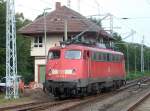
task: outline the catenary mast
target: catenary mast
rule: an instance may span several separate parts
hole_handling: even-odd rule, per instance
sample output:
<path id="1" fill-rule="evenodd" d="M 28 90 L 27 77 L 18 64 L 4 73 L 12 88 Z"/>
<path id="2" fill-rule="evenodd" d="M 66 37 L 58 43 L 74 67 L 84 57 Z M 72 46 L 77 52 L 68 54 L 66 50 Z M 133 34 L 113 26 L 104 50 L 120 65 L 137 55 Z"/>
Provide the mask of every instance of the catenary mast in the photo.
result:
<path id="1" fill-rule="evenodd" d="M 16 45 L 16 26 L 15 15 L 15 11 L 14 0 L 6 0 L 6 98 L 9 99 L 14 98 L 18 98 L 18 86 L 17 69 L 17 62 Z"/>

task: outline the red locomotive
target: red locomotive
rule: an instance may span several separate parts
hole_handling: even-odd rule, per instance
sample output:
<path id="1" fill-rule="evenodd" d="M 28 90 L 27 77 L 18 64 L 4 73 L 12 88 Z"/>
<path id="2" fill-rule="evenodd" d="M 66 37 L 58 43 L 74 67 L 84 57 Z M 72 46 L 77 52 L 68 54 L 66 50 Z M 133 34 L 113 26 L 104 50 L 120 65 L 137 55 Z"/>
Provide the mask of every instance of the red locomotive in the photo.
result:
<path id="1" fill-rule="evenodd" d="M 123 85 L 124 85 L 125 81 L 126 72 L 125 71 L 125 64 L 124 57 L 123 53 L 114 51 L 112 50 L 93 47 L 75 44 L 69 44 L 71 45 L 67 45 L 64 47 L 55 47 L 50 49 L 48 55 L 48 59 L 46 67 L 46 81 L 44 85 L 45 89 L 54 95 L 55 97 L 79 95 L 83 95 L 91 93 L 96 93 L 100 92 L 103 88 L 118 88 Z"/>

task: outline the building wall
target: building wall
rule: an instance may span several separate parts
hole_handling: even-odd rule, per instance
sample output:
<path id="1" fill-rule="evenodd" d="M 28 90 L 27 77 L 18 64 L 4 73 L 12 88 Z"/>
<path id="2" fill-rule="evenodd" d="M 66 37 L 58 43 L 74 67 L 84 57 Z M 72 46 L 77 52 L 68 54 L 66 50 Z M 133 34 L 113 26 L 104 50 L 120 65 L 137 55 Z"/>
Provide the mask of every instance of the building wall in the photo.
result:
<path id="1" fill-rule="evenodd" d="M 34 37 L 32 37 L 31 42 L 31 56 L 36 56 L 34 57 L 39 56 L 45 56 L 45 44 L 44 41 L 45 43 L 45 39 L 43 36 L 43 43 L 42 47 L 34 47 Z M 60 36 L 48 36 L 46 42 L 46 47 L 47 53 L 50 47 L 54 47 L 55 45 L 59 45 L 59 41 L 62 41 L 64 39 Z"/>
<path id="2" fill-rule="evenodd" d="M 34 37 L 32 37 L 31 44 L 31 56 L 34 56 L 35 57 L 34 66 L 34 81 L 36 82 L 40 82 L 38 81 L 39 77 L 39 74 L 38 76 L 39 72 L 38 73 L 39 69 L 38 69 L 40 65 L 45 65 L 45 42 L 44 44 L 45 40 L 43 36 L 43 46 L 41 47 L 34 47 Z M 54 47 L 56 44 L 58 46 L 59 45 L 59 41 L 61 41 L 64 39 L 60 36 L 51 36 L 53 37 L 49 36 L 47 38 L 46 44 L 47 48 L 46 46 L 47 52 L 48 53 L 49 48 Z"/>

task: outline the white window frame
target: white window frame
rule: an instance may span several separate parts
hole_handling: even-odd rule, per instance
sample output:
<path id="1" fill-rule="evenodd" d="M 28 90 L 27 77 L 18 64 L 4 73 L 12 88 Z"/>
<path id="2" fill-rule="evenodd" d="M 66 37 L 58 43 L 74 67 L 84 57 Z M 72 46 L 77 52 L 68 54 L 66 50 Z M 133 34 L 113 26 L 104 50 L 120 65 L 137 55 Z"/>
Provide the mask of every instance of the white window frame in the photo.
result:
<path id="1" fill-rule="evenodd" d="M 38 37 L 34 37 L 33 46 L 36 47 L 43 47 L 43 36 L 37 36 Z M 42 42 L 40 44 L 40 37 L 42 38 Z M 36 40 L 37 38 L 37 42 Z"/>

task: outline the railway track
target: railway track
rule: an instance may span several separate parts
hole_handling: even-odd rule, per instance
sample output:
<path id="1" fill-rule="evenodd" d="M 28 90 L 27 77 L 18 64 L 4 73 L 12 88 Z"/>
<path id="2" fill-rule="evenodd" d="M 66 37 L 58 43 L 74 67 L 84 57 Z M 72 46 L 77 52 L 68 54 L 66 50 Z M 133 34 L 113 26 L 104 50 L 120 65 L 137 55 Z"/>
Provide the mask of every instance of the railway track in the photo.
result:
<path id="1" fill-rule="evenodd" d="M 64 105 L 68 103 L 75 102 L 79 101 L 77 100 L 72 100 L 74 101 L 68 100 L 63 100 L 65 101 L 51 102 L 46 103 L 42 104 L 39 104 L 35 106 L 30 106 L 26 108 L 19 109 L 19 111 L 38 111 L 42 110 L 51 109 L 53 111 L 52 109 L 54 109 L 58 108 L 59 105 L 59 107 Z"/>
<path id="2" fill-rule="evenodd" d="M 78 104 L 73 105 L 75 106 L 68 107 L 61 110 L 58 111 L 70 111 L 71 109 L 75 109 L 75 108 L 85 104 L 91 103 L 96 101 L 100 101 L 104 99 L 106 99 L 110 97 L 123 91 L 129 88 L 133 88 L 131 87 L 138 85 L 137 82 L 140 81 L 143 83 L 148 82 L 146 81 L 150 81 L 150 78 L 143 78 L 139 80 L 138 78 L 136 81 L 129 83 L 125 86 L 119 89 L 118 90 L 111 93 L 109 93 L 104 96 L 103 95 L 103 99 L 101 98 L 94 98 L 90 100 L 84 101 L 82 101 Z M 129 110 L 127 111 L 131 111 L 133 110 Z"/>
<path id="3" fill-rule="evenodd" d="M 71 101 L 72 100 L 65 100 L 63 101 L 50 101 L 36 102 L 24 104 L 15 106 L 11 106 L 0 108 L 0 111 L 7 111 L 5 110 L 10 111 L 8 110 L 13 111 L 29 111 L 27 110 L 31 111 L 35 111 L 34 110 L 36 111 L 41 109 L 45 109 L 49 107 L 54 107 L 55 106 L 64 104 Z"/>
<path id="4" fill-rule="evenodd" d="M 141 104 L 149 97 L 150 97 L 150 91 L 148 92 L 144 95 L 140 97 L 137 101 L 132 104 L 131 105 L 127 110 L 128 111 L 133 111 Z"/>
<path id="5" fill-rule="evenodd" d="M 0 111 L 6 111 L 4 110 L 10 111 L 8 110 L 15 111 L 37 111 L 44 110 L 57 111 L 61 111 L 65 110 L 66 106 L 68 109 L 68 107 L 70 108 L 80 104 L 80 105 L 85 103 L 89 101 L 95 101 L 96 98 L 103 99 L 109 96 L 113 95 L 114 94 L 110 92 L 108 93 L 102 94 L 100 97 L 99 95 L 86 97 L 83 99 L 74 99 L 59 101 L 43 102 L 27 104 L 21 105 L 10 107 L 0 108 Z"/>
<path id="6" fill-rule="evenodd" d="M 68 111 L 75 108 L 79 106 L 81 106 L 88 103 L 92 103 L 92 102 L 101 100 L 106 99 L 110 97 L 127 89 L 137 85 L 137 82 L 140 81 L 145 82 L 150 80 L 150 78 L 144 78 L 136 80 L 133 82 L 134 81 L 127 83 L 127 85 L 123 87 L 122 87 L 116 91 L 109 92 L 107 93 L 103 93 L 99 95 L 92 96 L 86 97 L 82 99 L 77 99 L 79 98 L 69 100 L 57 101 L 48 101 L 33 103 L 26 104 L 14 106 L 8 107 L 0 108 L 0 111 L 6 111 L 4 110 L 10 111 L 8 110 L 15 111 L 38 111 L 42 110 L 57 111 Z M 133 110 L 129 110 L 127 111 L 131 111 Z"/>
<path id="7" fill-rule="evenodd" d="M 1 106 L 0 111 L 11 110 L 18 108 L 18 109 L 23 107 L 34 106 L 39 104 L 43 104 L 49 102 L 47 101 L 41 101 L 39 102 L 34 102 L 28 103 L 17 105 L 13 106 L 15 105 L 12 106 L 2 107 Z"/>

